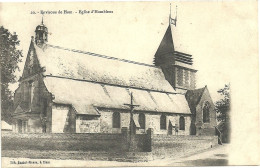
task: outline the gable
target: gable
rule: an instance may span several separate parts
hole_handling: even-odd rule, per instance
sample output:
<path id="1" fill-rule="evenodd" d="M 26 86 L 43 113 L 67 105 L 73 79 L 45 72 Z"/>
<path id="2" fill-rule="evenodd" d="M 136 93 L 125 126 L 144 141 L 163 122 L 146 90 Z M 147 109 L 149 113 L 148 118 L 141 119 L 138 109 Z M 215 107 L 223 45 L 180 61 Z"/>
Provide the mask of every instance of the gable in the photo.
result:
<path id="1" fill-rule="evenodd" d="M 26 60 L 23 71 L 22 78 L 25 78 L 36 73 L 40 71 L 41 68 L 39 64 L 38 58 L 37 58 L 35 49 L 33 39 L 32 39 L 27 55 Z"/>
<path id="2" fill-rule="evenodd" d="M 210 104 L 211 106 L 211 109 L 214 109 L 214 103 L 211 97 L 208 89 L 206 85 L 205 88 L 199 100 L 198 105 L 201 105 L 201 108 L 207 100 Z"/>
<path id="3" fill-rule="evenodd" d="M 197 106 L 200 102 L 200 101 L 205 89 L 205 87 L 203 88 L 191 90 L 187 90 L 186 94 L 185 95 L 187 101 L 192 112 L 195 112 L 195 110 Z"/>
<path id="4" fill-rule="evenodd" d="M 21 113 L 25 111 L 19 106 L 21 105 L 18 105 L 15 110 L 14 113 Z"/>

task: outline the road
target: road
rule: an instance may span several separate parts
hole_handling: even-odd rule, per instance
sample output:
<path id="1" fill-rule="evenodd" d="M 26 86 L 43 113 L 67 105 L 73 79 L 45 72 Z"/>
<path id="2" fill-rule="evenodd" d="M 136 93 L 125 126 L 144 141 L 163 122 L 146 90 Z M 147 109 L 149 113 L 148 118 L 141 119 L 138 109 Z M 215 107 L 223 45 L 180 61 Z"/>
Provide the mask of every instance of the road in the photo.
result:
<path id="1" fill-rule="evenodd" d="M 31 166 L 36 167 L 40 166 L 49 167 L 59 166 L 66 167 L 112 167 L 121 166 L 119 167 L 126 166 L 224 166 L 228 164 L 228 145 L 222 145 L 217 147 L 216 147 L 197 154 L 192 155 L 175 159 L 170 158 L 164 159 L 160 159 L 147 162 L 142 162 L 136 163 L 128 162 L 106 161 L 81 160 L 70 160 L 38 159 L 18 158 L 13 158 L 3 157 L 2 160 L 2 167 L 18 167 Z M 27 164 L 9 164 L 15 161 L 15 163 L 24 161 L 24 162 L 29 161 L 33 162 L 34 161 L 39 163 L 41 161 L 42 164 L 45 160 L 46 164 L 41 165 L 41 164 L 33 164 L 33 163 L 29 165 Z"/>
<path id="2" fill-rule="evenodd" d="M 225 144 L 216 148 L 210 149 L 212 150 L 207 151 L 194 155 L 178 159 L 178 161 L 173 161 L 169 160 L 169 162 L 164 166 L 224 166 L 228 165 L 228 145 Z"/>

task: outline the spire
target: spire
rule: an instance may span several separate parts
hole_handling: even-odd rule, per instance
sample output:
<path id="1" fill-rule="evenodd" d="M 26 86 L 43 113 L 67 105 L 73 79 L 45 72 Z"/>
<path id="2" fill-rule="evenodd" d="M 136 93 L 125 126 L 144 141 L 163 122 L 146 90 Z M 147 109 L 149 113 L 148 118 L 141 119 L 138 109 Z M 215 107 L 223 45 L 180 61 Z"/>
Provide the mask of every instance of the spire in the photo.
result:
<path id="1" fill-rule="evenodd" d="M 176 28 L 177 22 L 177 4 L 176 7 L 176 13 L 175 18 L 174 20 L 171 16 L 171 2 L 170 5 L 170 9 L 169 22 L 169 26 L 171 24 L 175 25 Z"/>
<path id="2" fill-rule="evenodd" d="M 41 22 L 43 26 L 43 15 L 42 17 L 42 22 Z"/>
<path id="3" fill-rule="evenodd" d="M 169 24 L 168 27 L 160 44 L 155 54 L 154 64 L 157 66 L 164 64 L 169 64 L 173 63 L 174 60 L 172 59 L 174 51 L 174 45 L 172 35 L 171 27 Z"/>

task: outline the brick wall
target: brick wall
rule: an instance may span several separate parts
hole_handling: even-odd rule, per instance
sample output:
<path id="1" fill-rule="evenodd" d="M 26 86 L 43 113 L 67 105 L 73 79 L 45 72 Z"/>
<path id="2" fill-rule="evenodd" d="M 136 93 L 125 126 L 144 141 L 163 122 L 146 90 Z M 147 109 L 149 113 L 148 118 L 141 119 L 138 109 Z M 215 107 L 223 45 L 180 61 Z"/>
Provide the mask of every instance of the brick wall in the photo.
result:
<path id="1" fill-rule="evenodd" d="M 65 133 L 57 134 L 22 134 L 6 133 L 2 133 L 2 150 L 51 150 L 74 151 L 127 151 L 127 145 L 125 135 L 121 134 L 63 134 Z"/>
<path id="2" fill-rule="evenodd" d="M 83 133 L 85 134 L 66 134 L 62 133 L 42 134 L 16 134 L 8 132 L 2 132 L 2 151 L 14 151 L 12 150 L 20 151 L 26 150 L 49 151 L 78 151 L 85 152 L 89 151 L 98 152 L 113 152 L 111 153 L 121 152 L 125 153 L 130 152 L 152 152 L 144 155 L 153 155 L 153 158 L 176 157 L 198 152 L 218 145 L 218 140 L 217 136 L 182 136 L 155 134 L 153 133 L 153 129 L 148 129 L 146 134 L 139 134 L 131 136 L 131 142 L 130 137 L 129 130 L 124 127 L 121 134 L 111 134 L 107 133 L 103 134 L 99 133 L 91 134 Z M 22 153 L 20 157 L 23 157 Z"/>
<path id="3" fill-rule="evenodd" d="M 189 154 L 190 153 L 195 153 L 215 146 L 218 145 L 218 140 L 217 136 L 176 136 L 156 135 L 156 134 L 152 136 L 152 145 L 151 147 L 153 152 L 159 157 L 177 157 Z"/>

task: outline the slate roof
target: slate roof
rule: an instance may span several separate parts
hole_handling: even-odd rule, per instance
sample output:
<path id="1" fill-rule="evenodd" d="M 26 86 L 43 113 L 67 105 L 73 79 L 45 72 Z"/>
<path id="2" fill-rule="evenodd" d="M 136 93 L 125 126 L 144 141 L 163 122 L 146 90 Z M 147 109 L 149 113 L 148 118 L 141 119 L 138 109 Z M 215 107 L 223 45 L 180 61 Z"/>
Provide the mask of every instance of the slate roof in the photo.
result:
<path id="1" fill-rule="evenodd" d="M 187 90 L 186 94 L 185 95 L 186 98 L 190 107 L 191 108 L 196 107 L 200 100 L 207 86 L 205 86 L 205 87 L 197 89 L 191 90 Z"/>
<path id="2" fill-rule="evenodd" d="M 176 92 L 165 78 L 163 73 L 161 69 L 151 65 L 136 62 L 127 60 L 119 59 L 102 55 L 86 52 L 75 50 L 66 49 L 56 46 L 50 45 L 46 45 L 44 49 L 40 48 L 35 45 L 35 49 L 41 66 L 46 68 L 45 74 L 48 75 L 64 77 L 68 78 L 85 80 L 104 83 L 119 85 L 129 87 L 133 87 L 159 91 L 172 92 Z"/>
<path id="3" fill-rule="evenodd" d="M 171 26 L 169 25 L 163 38 L 157 50 L 155 55 L 160 55 L 165 53 L 174 52 L 174 45 L 173 41 L 172 36 Z"/>
<path id="4" fill-rule="evenodd" d="M 178 63 L 185 67 L 190 68 L 192 68 L 193 60 L 192 55 L 181 52 L 175 50 L 173 40 L 172 34 L 171 25 L 168 25 L 168 27 L 160 44 L 155 54 L 155 58 L 154 61 L 155 65 L 159 66 L 165 64 L 174 64 Z"/>
<path id="5" fill-rule="evenodd" d="M 146 64 L 97 54 L 70 49 L 60 47 L 46 44 L 42 49 L 35 45 L 34 44 L 35 51 L 41 67 L 45 67 L 44 78 L 44 82 L 47 89 L 50 92 L 55 96 L 54 103 L 67 104 L 72 105 L 78 114 L 99 115 L 99 113 L 96 107 L 126 109 L 130 109 L 123 104 L 130 102 L 130 92 L 133 92 L 134 98 L 134 103 L 141 105 L 135 110 L 144 111 L 178 113 L 187 114 L 191 114 L 189 107 L 184 95 L 177 93 L 165 78 L 161 68 Z"/>
<path id="6" fill-rule="evenodd" d="M 181 94 L 167 93 L 137 89 L 108 85 L 103 85 L 96 83 L 85 81 L 81 81 L 51 76 L 47 76 L 44 78 L 44 82 L 49 92 L 50 92 L 55 96 L 54 103 L 69 104 L 74 107 L 78 114 L 99 115 L 98 111 L 95 107 L 113 108 L 124 109 L 128 109 L 130 108 L 124 105 L 126 103 L 130 103 L 130 92 L 134 93 L 133 94 L 134 100 L 134 104 L 141 105 L 135 109 L 137 110 L 144 111 L 163 112 L 176 113 L 191 114 L 189 108 L 189 107 L 184 95 Z"/>

